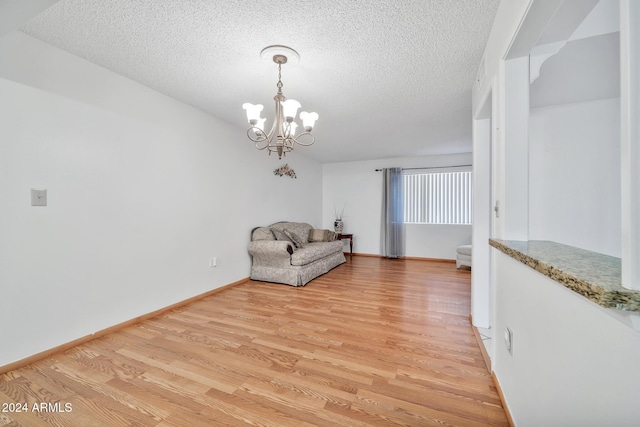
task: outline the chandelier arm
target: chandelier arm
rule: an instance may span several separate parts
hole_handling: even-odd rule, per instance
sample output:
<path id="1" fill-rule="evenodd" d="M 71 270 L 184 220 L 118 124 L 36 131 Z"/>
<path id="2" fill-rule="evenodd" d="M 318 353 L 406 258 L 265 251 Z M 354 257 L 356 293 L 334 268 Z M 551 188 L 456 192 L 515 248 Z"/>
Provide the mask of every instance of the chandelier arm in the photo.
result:
<path id="1" fill-rule="evenodd" d="M 291 137 L 291 140 L 296 143 L 302 146 L 311 146 L 315 141 L 315 136 L 314 136 L 309 132 L 305 132 L 295 136 Z M 310 142 L 304 142 L 300 140 L 301 137 L 305 137 L 302 139 L 309 139 L 305 136 L 307 135 L 311 138 Z"/>
<path id="2" fill-rule="evenodd" d="M 266 135 L 265 137 L 269 142 L 270 143 L 272 142 L 276 133 L 276 125 L 275 120 L 270 130 Z"/>
<path id="3" fill-rule="evenodd" d="M 261 150 L 267 149 L 267 148 L 271 147 L 270 141 L 266 139 L 264 139 L 260 141 L 256 141 L 255 144 L 256 149 Z"/>
<path id="4" fill-rule="evenodd" d="M 262 131 L 258 128 L 254 126 L 250 126 L 248 130 L 247 131 L 247 137 L 252 141 L 258 143 L 267 140 L 267 138 Z"/>
<path id="5" fill-rule="evenodd" d="M 247 131 L 247 135 L 250 140 L 256 143 L 256 148 L 261 150 L 265 148 L 270 145 L 273 139 L 275 133 L 276 127 L 275 121 L 269 133 L 266 133 L 258 127 L 251 125 Z M 267 144 L 263 147 L 261 149 L 258 144 L 265 143 Z"/>
<path id="6" fill-rule="evenodd" d="M 253 126 L 248 129 L 247 134 L 248 138 L 255 143 L 255 147 L 259 150 L 263 150 L 271 145 L 271 140 L 268 135 L 265 135 L 263 131 L 256 127 Z M 256 131 L 259 131 L 260 133 L 256 135 Z"/>

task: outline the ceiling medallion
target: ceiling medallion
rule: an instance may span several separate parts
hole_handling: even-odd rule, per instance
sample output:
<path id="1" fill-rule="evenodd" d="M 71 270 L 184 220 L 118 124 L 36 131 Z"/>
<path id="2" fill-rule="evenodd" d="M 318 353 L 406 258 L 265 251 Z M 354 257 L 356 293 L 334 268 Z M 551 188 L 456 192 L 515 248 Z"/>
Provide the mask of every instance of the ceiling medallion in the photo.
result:
<path id="1" fill-rule="evenodd" d="M 299 114 L 303 124 L 304 132 L 295 135 L 298 125 L 295 121 L 296 114 L 301 105 L 298 101 L 286 98 L 282 91 L 281 70 L 283 65 L 297 63 L 300 57 L 296 51 L 286 46 L 275 45 L 264 48 L 259 55 L 264 60 L 271 60 L 278 68 L 277 93 L 274 98 L 275 102 L 275 112 L 272 126 L 269 132 L 265 134 L 264 127 L 266 118 L 261 118 L 260 114 L 264 107 L 260 104 L 255 105 L 248 103 L 243 104 L 250 127 L 247 132 L 248 138 L 255 143 L 256 148 L 260 150 L 267 149 L 268 153 L 277 152 L 279 160 L 293 149 L 295 143 L 304 146 L 311 146 L 315 141 L 315 137 L 311 133 L 316 121 L 319 117 L 317 113 L 303 111 Z"/>

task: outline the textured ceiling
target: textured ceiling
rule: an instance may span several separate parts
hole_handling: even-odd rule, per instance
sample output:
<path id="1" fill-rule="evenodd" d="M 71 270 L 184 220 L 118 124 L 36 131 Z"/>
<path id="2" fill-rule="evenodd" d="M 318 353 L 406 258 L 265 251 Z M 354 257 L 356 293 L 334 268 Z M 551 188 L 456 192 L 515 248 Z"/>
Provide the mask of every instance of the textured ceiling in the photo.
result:
<path id="1" fill-rule="evenodd" d="M 263 47 L 275 44 L 289 45 L 300 53 L 301 61 L 294 67 L 282 67 L 283 94 L 302 103 L 303 110 L 316 111 L 321 116 L 315 127 L 316 145 L 305 149 L 305 154 L 321 162 L 345 161 L 471 152 L 471 88 L 500 0 L 391 0 L 387 1 L 283 0 L 279 1 L 247 0 L 61 0 L 26 23 L 21 29 L 26 33 L 223 119 L 244 132 L 246 119 L 241 107 L 244 102 L 264 103 L 268 123 L 272 115 L 278 70 L 261 62 L 259 54 Z"/>

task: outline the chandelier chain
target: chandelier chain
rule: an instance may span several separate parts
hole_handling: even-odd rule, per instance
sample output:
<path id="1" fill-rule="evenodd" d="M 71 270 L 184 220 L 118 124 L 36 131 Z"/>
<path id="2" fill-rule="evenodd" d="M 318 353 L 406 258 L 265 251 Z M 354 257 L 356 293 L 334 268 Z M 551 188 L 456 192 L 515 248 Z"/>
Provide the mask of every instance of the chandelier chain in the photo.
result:
<path id="1" fill-rule="evenodd" d="M 279 62 L 278 67 L 278 81 L 277 86 L 278 90 L 278 94 L 282 94 L 282 90 L 283 84 L 281 81 L 281 65 Z"/>

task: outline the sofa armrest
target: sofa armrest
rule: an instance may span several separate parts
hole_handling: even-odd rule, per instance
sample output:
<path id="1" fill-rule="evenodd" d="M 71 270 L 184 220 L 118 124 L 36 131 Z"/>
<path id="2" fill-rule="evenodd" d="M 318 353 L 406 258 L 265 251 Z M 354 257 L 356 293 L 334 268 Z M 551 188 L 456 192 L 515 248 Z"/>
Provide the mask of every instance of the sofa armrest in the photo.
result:
<path id="1" fill-rule="evenodd" d="M 287 241 L 279 241 L 275 240 L 271 241 L 263 240 L 258 241 L 253 241 L 249 243 L 248 251 L 253 258 L 253 264 L 256 265 L 272 267 L 289 267 L 291 263 L 290 259 L 294 249 L 292 243 Z"/>

